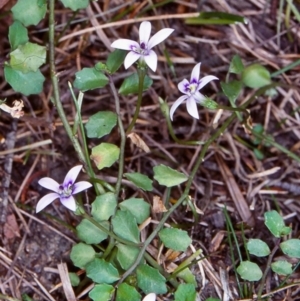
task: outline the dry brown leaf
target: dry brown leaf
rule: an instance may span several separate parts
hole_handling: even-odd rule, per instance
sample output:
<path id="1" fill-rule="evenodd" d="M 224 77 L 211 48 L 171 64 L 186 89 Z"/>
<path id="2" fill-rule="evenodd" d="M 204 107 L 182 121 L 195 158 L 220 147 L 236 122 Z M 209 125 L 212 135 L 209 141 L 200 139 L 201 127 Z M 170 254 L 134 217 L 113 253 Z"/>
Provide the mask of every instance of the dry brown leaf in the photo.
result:
<path id="1" fill-rule="evenodd" d="M 163 202 L 159 196 L 154 196 L 153 199 L 153 205 L 152 209 L 153 213 L 158 213 L 167 212 L 167 210 L 163 203 Z"/>
<path id="2" fill-rule="evenodd" d="M 131 140 L 133 144 L 134 144 L 139 148 L 146 152 L 147 153 L 151 152 L 150 151 L 149 147 L 146 144 L 141 137 L 137 134 L 133 132 L 129 134 L 128 135 L 128 136 Z"/>
<path id="3" fill-rule="evenodd" d="M 14 214 L 11 214 L 7 216 L 5 225 L 4 226 L 4 236 L 8 239 L 13 239 L 16 237 L 20 237 L 19 227 Z"/>

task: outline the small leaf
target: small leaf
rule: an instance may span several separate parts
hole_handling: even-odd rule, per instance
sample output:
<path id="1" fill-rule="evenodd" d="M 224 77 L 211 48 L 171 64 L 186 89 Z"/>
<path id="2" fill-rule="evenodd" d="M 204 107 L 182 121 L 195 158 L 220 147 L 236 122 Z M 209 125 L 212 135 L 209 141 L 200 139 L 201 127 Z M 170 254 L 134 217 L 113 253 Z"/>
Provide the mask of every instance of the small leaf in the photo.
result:
<path id="1" fill-rule="evenodd" d="M 86 264 L 94 259 L 96 254 L 92 246 L 83 243 L 79 243 L 75 245 L 72 248 L 70 255 L 70 257 L 74 265 L 80 268 L 84 269 Z"/>
<path id="2" fill-rule="evenodd" d="M 118 49 L 117 49 L 110 53 L 106 62 L 106 65 L 108 69 L 111 73 L 115 73 L 120 67 L 122 65 L 127 54 L 127 51 Z"/>
<path id="3" fill-rule="evenodd" d="M 99 222 L 102 221 L 108 220 L 114 213 L 117 205 L 117 201 L 115 196 L 113 193 L 109 192 L 104 194 L 97 196 L 95 200 L 92 204 L 92 208 L 91 213 L 95 220 Z"/>
<path id="4" fill-rule="evenodd" d="M 77 9 L 82 9 L 87 8 L 87 7 L 89 4 L 89 0 L 61 0 L 61 1 L 65 7 L 69 8 L 74 11 L 79 10 Z"/>
<path id="5" fill-rule="evenodd" d="M 265 220 L 265 224 L 266 226 L 274 236 L 280 238 L 282 233 L 283 228 L 285 228 L 285 226 L 284 221 L 282 217 L 277 211 L 273 210 L 264 213 Z"/>
<path id="6" fill-rule="evenodd" d="M 131 75 L 124 80 L 119 90 L 120 95 L 136 94 L 138 93 L 139 79 L 138 75 L 139 74 L 135 73 Z M 144 79 L 143 90 L 144 91 L 146 90 L 152 85 L 153 81 L 153 80 L 146 75 Z"/>
<path id="7" fill-rule="evenodd" d="M 271 77 L 269 72 L 266 68 L 259 64 L 254 64 L 245 68 L 242 73 L 242 80 L 244 84 L 248 87 L 253 88 L 260 88 L 267 85 L 271 83 Z"/>
<path id="8" fill-rule="evenodd" d="M 173 301 L 195 301 L 196 299 L 196 292 L 195 288 L 193 284 L 187 284 L 183 283 L 179 285 L 174 295 L 175 295 L 175 300 Z"/>
<path id="9" fill-rule="evenodd" d="M 141 295 L 137 292 L 135 288 L 131 286 L 126 283 L 123 283 L 119 285 L 117 290 L 116 301 L 140 301 Z"/>
<path id="10" fill-rule="evenodd" d="M 9 36 L 8 34 L 10 44 L 12 49 L 16 49 L 19 45 L 24 44 L 27 42 L 28 42 L 28 33 L 27 28 L 22 25 L 22 23 L 16 20 L 9 28 Z"/>
<path id="11" fill-rule="evenodd" d="M 250 254 L 260 257 L 268 256 L 270 254 L 270 250 L 267 244 L 263 241 L 259 239 L 249 239 L 248 243 L 247 244 L 247 248 Z"/>
<path id="12" fill-rule="evenodd" d="M 12 7 L 11 12 L 12 10 L 14 20 L 17 20 L 21 22 L 26 26 L 33 25 L 37 25 L 44 17 L 47 9 L 46 0 L 18 0 L 15 6 Z"/>
<path id="13" fill-rule="evenodd" d="M 43 75 L 40 71 L 24 73 L 20 71 L 16 70 L 15 70 L 8 65 L 6 64 L 4 68 L 4 72 L 6 81 L 11 85 L 15 92 L 19 92 L 27 96 L 33 94 L 38 94 L 42 92 L 43 87 L 43 83 L 45 79 Z"/>
<path id="14" fill-rule="evenodd" d="M 229 67 L 229 71 L 230 73 L 239 74 L 243 71 L 244 67 L 244 66 L 241 59 L 239 55 L 234 55 L 232 59 Z"/>
<path id="15" fill-rule="evenodd" d="M 89 293 L 89 297 L 94 301 L 110 301 L 112 298 L 114 291 L 114 287 L 110 285 L 106 284 L 96 284 L 93 288 Z"/>
<path id="16" fill-rule="evenodd" d="M 87 276 L 97 283 L 103 283 L 110 284 L 118 280 L 119 279 L 119 275 L 118 271 L 112 264 L 107 262 L 103 259 L 95 258 L 93 261 L 89 262 L 86 266 L 86 272 Z"/>
<path id="17" fill-rule="evenodd" d="M 227 83 L 223 82 L 221 82 L 221 86 L 223 93 L 227 96 L 230 101 L 231 104 L 234 105 L 236 101 L 243 86 L 242 82 L 240 81 L 234 80 Z"/>
<path id="18" fill-rule="evenodd" d="M 172 249 L 176 251 L 185 251 L 192 241 L 187 232 L 179 229 L 173 228 L 165 228 L 159 232 L 159 236 L 162 241 L 166 247 Z"/>
<path id="19" fill-rule="evenodd" d="M 136 273 L 137 273 L 137 277 L 138 287 L 142 289 L 145 294 L 151 293 L 162 294 L 167 293 L 166 280 L 158 271 L 158 270 L 151 267 L 145 264 L 141 264 L 143 265 L 138 266 Z"/>
<path id="20" fill-rule="evenodd" d="M 18 46 L 18 48 L 14 50 L 14 51 L 10 53 L 10 65 L 14 70 L 18 70 L 23 72 L 24 73 L 32 72 L 36 72 L 43 63 L 44 65 L 46 58 L 46 48 L 33 43 L 28 42 L 26 43 Z"/>
<path id="21" fill-rule="evenodd" d="M 120 264 L 122 268 L 122 269 L 127 270 L 135 261 L 137 257 L 140 252 L 140 249 L 137 247 L 125 245 L 118 243 L 117 247 L 118 249 L 117 255 L 117 259 Z"/>
<path id="22" fill-rule="evenodd" d="M 117 146 L 109 143 L 101 143 L 101 144 L 92 148 L 92 152 L 90 157 L 94 162 L 99 170 L 103 169 L 103 168 L 112 166 L 118 159 L 119 158 L 120 150 Z"/>
<path id="23" fill-rule="evenodd" d="M 261 279 L 262 275 L 263 275 L 261 270 L 257 264 L 249 261 L 245 261 L 241 262 L 237 269 L 238 274 L 240 275 L 242 279 L 249 281 L 257 281 Z"/>
<path id="24" fill-rule="evenodd" d="M 158 181 L 160 185 L 163 185 L 169 187 L 175 186 L 187 181 L 188 177 L 181 173 L 169 167 L 162 164 L 157 166 L 153 167 L 154 173 L 154 179 Z"/>
<path id="25" fill-rule="evenodd" d="M 138 224 L 140 224 L 147 219 L 150 215 L 150 204 L 146 202 L 141 198 L 130 198 L 120 203 L 119 205 L 122 211 L 127 210 L 135 217 Z"/>
<path id="26" fill-rule="evenodd" d="M 258 160 L 263 160 L 265 156 L 264 154 L 260 149 L 256 148 L 253 150 L 253 152 L 255 156 Z"/>
<path id="27" fill-rule="evenodd" d="M 278 261 L 271 263 L 271 267 L 272 271 L 280 275 L 285 275 L 283 276 L 289 275 L 293 272 L 292 268 L 292 264 L 286 261 Z"/>
<path id="28" fill-rule="evenodd" d="M 125 173 L 124 176 L 135 185 L 139 188 L 140 188 L 146 191 L 152 191 L 153 189 L 152 183 L 153 181 L 151 180 L 146 176 L 140 173 Z"/>
<path id="29" fill-rule="evenodd" d="M 106 135 L 109 134 L 117 122 L 117 116 L 115 113 L 108 111 L 103 111 L 95 114 L 91 116 L 85 126 L 87 132 L 87 136 L 90 138 L 101 138 Z"/>
<path id="30" fill-rule="evenodd" d="M 83 219 L 80 223 L 76 228 L 79 239 L 87 243 L 88 244 L 97 244 L 106 239 L 107 238 L 107 234 L 102 231 L 87 219 Z M 107 228 L 109 227 L 107 222 L 104 222 L 100 224 Z"/>
<path id="31" fill-rule="evenodd" d="M 118 210 L 116 214 L 112 219 L 113 230 L 115 234 L 116 234 L 122 238 L 130 241 L 138 243 L 139 241 L 139 230 L 137 226 L 136 221 L 132 214 L 128 211 L 122 211 Z"/>
<path id="32" fill-rule="evenodd" d="M 184 268 L 186 269 L 181 270 L 176 276 L 181 279 L 183 279 L 186 283 L 190 283 L 191 284 L 195 287 L 197 286 L 197 281 L 196 283 L 195 275 L 193 274 L 189 268 Z"/>
<path id="33" fill-rule="evenodd" d="M 69 273 L 69 278 L 72 286 L 75 287 L 79 285 L 80 281 L 80 280 L 79 276 L 75 273 Z"/>
<path id="34" fill-rule="evenodd" d="M 298 239 L 290 239 L 286 241 L 285 241 L 280 244 L 280 247 L 283 253 L 291 257 L 300 258 L 300 240 Z"/>
<path id="35" fill-rule="evenodd" d="M 75 73 L 76 78 L 74 82 L 74 86 L 83 92 L 90 90 L 96 89 L 97 88 L 101 88 L 107 85 L 108 81 L 108 78 L 103 74 L 104 73 L 95 69 L 97 68 L 84 68 L 80 71 Z"/>

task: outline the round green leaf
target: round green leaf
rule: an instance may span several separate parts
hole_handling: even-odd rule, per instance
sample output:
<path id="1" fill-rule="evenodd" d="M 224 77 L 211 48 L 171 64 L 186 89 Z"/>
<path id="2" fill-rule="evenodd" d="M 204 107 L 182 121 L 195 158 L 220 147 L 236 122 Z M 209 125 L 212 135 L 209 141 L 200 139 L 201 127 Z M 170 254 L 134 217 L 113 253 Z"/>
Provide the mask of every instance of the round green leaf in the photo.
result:
<path id="1" fill-rule="evenodd" d="M 137 277 L 138 287 L 142 289 L 145 294 L 151 293 L 162 294 L 166 293 L 167 291 L 166 284 L 166 279 L 160 274 L 158 270 L 151 267 L 146 264 L 141 264 L 137 269 L 136 274 L 137 272 Z"/>
<path id="2" fill-rule="evenodd" d="M 271 83 L 271 79 L 269 71 L 266 68 L 259 64 L 254 64 L 245 68 L 242 73 L 242 80 L 244 84 L 248 87 L 253 88 L 259 88 L 267 85 Z"/>
<path id="3" fill-rule="evenodd" d="M 82 9 L 87 8 L 87 7 L 89 4 L 89 0 L 61 0 L 61 1 L 65 7 L 69 8 L 74 11 L 79 10 L 77 9 Z"/>
<path id="4" fill-rule="evenodd" d="M 188 178 L 187 176 L 169 167 L 162 164 L 157 166 L 153 167 L 154 173 L 154 179 L 158 181 L 160 185 L 163 185 L 169 187 L 175 186 L 180 184 L 186 181 Z"/>
<path id="5" fill-rule="evenodd" d="M 138 93 L 139 79 L 138 75 L 136 72 L 125 79 L 121 86 L 119 90 L 120 95 L 136 94 Z M 144 79 L 143 91 L 147 90 L 152 84 L 153 82 L 151 78 L 150 78 L 146 75 Z"/>
<path id="6" fill-rule="evenodd" d="M 92 246 L 83 243 L 79 243 L 75 245 L 72 248 L 70 255 L 70 257 L 74 265 L 78 267 L 83 269 L 87 263 L 91 261 L 95 258 L 95 254 L 96 254 Z"/>
<path id="7" fill-rule="evenodd" d="M 141 295 L 137 292 L 135 288 L 131 286 L 126 283 L 123 283 L 118 286 L 116 297 L 116 301 L 140 301 Z"/>
<path id="8" fill-rule="evenodd" d="M 250 254 L 260 257 L 268 256 L 270 254 L 270 250 L 267 244 L 263 241 L 259 239 L 249 239 L 248 243 L 247 244 L 247 248 Z"/>
<path id="9" fill-rule="evenodd" d="M 300 240 L 298 239 L 290 239 L 286 241 L 285 241 L 280 244 L 280 247 L 283 253 L 291 257 L 300 258 Z"/>
<path id="10" fill-rule="evenodd" d="M 24 44 L 27 42 L 28 42 L 28 33 L 27 28 L 22 25 L 22 23 L 16 20 L 9 28 L 9 35 L 8 33 L 9 40 L 11 47 L 13 50 L 17 48 L 19 45 Z"/>
<path id="11" fill-rule="evenodd" d="M 33 25 L 37 25 L 44 17 L 47 9 L 46 0 L 18 0 L 15 6 L 12 7 L 11 12 L 12 10 L 14 20 L 17 20 L 21 22 L 26 26 Z"/>
<path id="12" fill-rule="evenodd" d="M 118 210 L 115 215 L 112 219 L 113 230 L 115 234 L 116 234 L 122 238 L 130 241 L 138 243 L 139 241 L 139 230 L 135 219 L 132 214 L 128 211 L 124 211 Z"/>
<path id="13" fill-rule="evenodd" d="M 118 243 L 117 247 L 118 249 L 117 255 L 117 259 L 120 264 L 122 268 L 122 269 L 127 270 L 135 261 L 137 257 L 140 252 L 140 249 L 137 247 L 125 245 Z"/>
<path id="14" fill-rule="evenodd" d="M 284 221 L 282 217 L 277 211 L 273 210 L 264 213 L 265 220 L 265 224 L 272 234 L 276 237 L 280 238 L 282 233 L 282 231 L 285 227 Z"/>
<path id="15" fill-rule="evenodd" d="M 26 73 L 20 72 L 22 71 L 15 70 L 8 65 L 5 65 L 4 69 L 4 73 L 6 81 L 11 85 L 14 90 L 14 91 L 19 92 L 27 96 L 33 94 L 38 94 L 42 91 L 45 78 L 39 70 L 35 72 L 30 72 Z"/>
<path id="16" fill-rule="evenodd" d="M 44 65 L 46 58 L 46 48 L 37 44 L 28 42 L 26 43 L 18 46 L 18 48 L 14 50 L 14 51 L 10 53 L 10 65 L 14 70 L 18 70 L 23 72 L 24 73 L 32 72 L 36 72 L 43 63 Z"/>
<path id="17" fill-rule="evenodd" d="M 83 69 L 75 74 L 76 78 L 74 82 L 74 86 L 83 92 L 90 90 L 91 90 L 104 87 L 108 82 L 108 78 L 100 71 L 95 68 L 83 68 Z"/>
<path id="18" fill-rule="evenodd" d="M 114 291 L 114 287 L 110 285 L 106 284 L 96 284 L 93 289 L 89 292 L 89 297 L 94 301 L 110 301 L 112 298 Z"/>
<path id="19" fill-rule="evenodd" d="M 117 201 L 115 196 L 113 193 L 109 192 L 102 195 L 97 196 L 95 200 L 92 204 L 92 208 L 91 213 L 95 220 L 99 222 L 101 221 L 108 220 L 114 213 L 117 205 Z"/>
<path id="20" fill-rule="evenodd" d="M 140 188 L 146 191 L 152 191 L 153 189 L 152 183 L 153 181 L 149 179 L 150 178 L 140 173 L 125 173 L 124 175 L 125 177 L 139 188 Z"/>
<path id="21" fill-rule="evenodd" d="M 97 244 L 106 239 L 107 238 L 107 234 L 102 231 L 87 219 L 83 219 L 80 223 L 76 228 L 79 239 L 87 243 L 88 244 Z M 100 224 L 107 228 L 109 228 L 108 224 L 107 222 L 103 222 Z"/>
<path id="22" fill-rule="evenodd" d="M 174 295 L 175 295 L 175 300 L 173 301 L 195 301 L 196 299 L 196 292 L 195 287 L 193 284 L 189 284 L 183 283 L 179 285 Z"/>
<path id="23" fill-rule="evenodd" d="M 241 262 L 237 269 L 237 271 L 241 278 L 248 281 L 257 281 L 261 279 L 262 275 L 263 275 L 261 270 L 257 264 L 249 261 L 244 261 L 242 262 Z"/>
<path id="24" fill-rule="evenodd" d="M 285 275 L 283 276 L 289 275 L 293 272 L 292 268 L 292 264 L 286 261 L 276 261 L 271 264 L 271 267 L 272 271 L 280 275 Z"/>
<path id="25" fill-rule="evenodd" d="M 80 281 L 80 280 L 79 276 L 75 273 L 71 272 L 70 274 L 69 272 L 69 278 L 72 286 L 75 287 L 79 285 Z"/>
<path id="26" fill-rule="evenodd" d="M 147 219 L 150 215 L 150 204 L 146 202 L 141 198 L 131 198 L 124 201 L 119 204 L 119 205 L 122 211 L 127 210 L 135 217 L 138 224 L 140 224 Z"/>
<path id="27" fill-rule="evenodd" d="M 104 283 L 109 284 L 114 282 L 118 280 L 119 279 L 119 275 L 118 271 L 112 264 L 107 262 L 103 259 L 95 258 L 93 261 L 89 262 L 86 266 L 86 270 L 87 276 L 97 283 Z"/>
<path id="28" fill-rule="evenodd" d="M 162 241 L 166 247 L 172 249 L 176 251 L 185 251 L 192 241 L 187 232 L 179 229 L 173 228 L 165 228 L 159 232 L 159 236 Z"/>
<path id="29" fill-rule="evenodd" d="M 115 145 L 108 143 L 101 143 L 101 144 L 97 146 L 92 148 L 92 153 L 90 157 L 94 162 L 99 170 L 100 170 L 106 167 L 109 167 L 117 161 L 119 157 L 120 151 L 120 149 Z"/>
<path id="30" fill-rule="evenodd" d="M 90 138 L 100 138 L 110 133 L 113 127 L 116 125 L 117 121 L 117 116 L 115 113 L 108 111 L 103 111 L 95 114 L 91 116 L 85 126 L 87 132 L 87 136 Z"/>

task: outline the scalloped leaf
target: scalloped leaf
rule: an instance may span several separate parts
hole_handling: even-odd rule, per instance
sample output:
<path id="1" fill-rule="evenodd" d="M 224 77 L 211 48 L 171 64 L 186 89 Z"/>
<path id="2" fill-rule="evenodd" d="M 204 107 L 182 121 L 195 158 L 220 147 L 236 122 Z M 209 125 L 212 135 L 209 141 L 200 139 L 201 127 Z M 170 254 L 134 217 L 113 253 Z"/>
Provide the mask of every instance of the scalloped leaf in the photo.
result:
<path id="1" fill-rule="evenodd" d="M 70 255 L 70 257 L 74 265 L 78 267 L 83 269 L 88 262 L 92 261 L 95 257 L 96 252 L 95 251 L 92 246 L 83 243 L 79 243 L 75 245 L 72 248 Z"/>
<path id="2" fill-rule="evenodd" d="M 154 179 L 158 181 L 160 185 L 165 185 L 163 186 L 171 187 L 176 186 L 186 181 L 187 181 L 188 177 L 182 173 L 179 172 L 169 167 L 162 164 L 157 166 L 153 167 L 154 173 Z"/>
<path id="3" fill-rule="evenodd" d="M 159 236 L 162 241 L 166 247 L 172 249 L 176 251 L 185 251 L 192 241 L 187 232 L 179 229 L 173 228 L 165 228 L 159 232 Z"/>
<path id="4" fill-rule="evenodd" d="M 16 49 L 19 45 L 24 44 L 29 41 L 28 36 L 28 31 L 26 27 L 24 27 L 20 21 L 16 20 L 10 27 L 9 25 L 9 32 L 8 36 L 9 40 L 12 50 Z"/>

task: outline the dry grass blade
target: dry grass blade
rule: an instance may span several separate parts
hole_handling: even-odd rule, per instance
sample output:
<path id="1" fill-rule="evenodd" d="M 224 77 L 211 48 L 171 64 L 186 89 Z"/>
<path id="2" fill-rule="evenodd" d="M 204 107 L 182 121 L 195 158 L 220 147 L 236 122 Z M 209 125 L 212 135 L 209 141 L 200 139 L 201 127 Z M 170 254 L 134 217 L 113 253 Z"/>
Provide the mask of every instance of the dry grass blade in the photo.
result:
<path id="1" fill-rule="evenodd" d="M 59 264 L 58 265 L 58 269 L 62 284 L 65 295 L 67 299 L 67 301 L 75 301 L 77 300 L 72 287 L 68 273 L 67 265 L 65 263 L 61 263 Z"/>
<path id="2" fill-rule="evenodd" d="M 241 218 L 243 222 L 247 223 L 250 226 L 254 226 L 254 219 L 249 208 L 249 206 L 246 201 L 242 193 L 241 192 L 239 187 L 235 180 L 233 175 L 228 167 L 220 155 L 216 154 L 215 156 L 218 164 L 219 165 L 222 176 L 225 182 L 231 197 Z"/>

